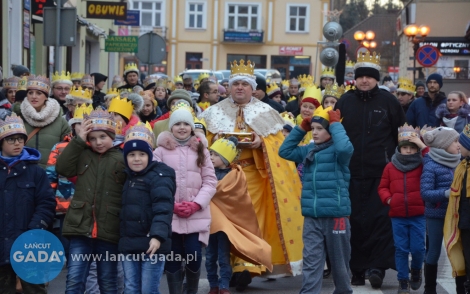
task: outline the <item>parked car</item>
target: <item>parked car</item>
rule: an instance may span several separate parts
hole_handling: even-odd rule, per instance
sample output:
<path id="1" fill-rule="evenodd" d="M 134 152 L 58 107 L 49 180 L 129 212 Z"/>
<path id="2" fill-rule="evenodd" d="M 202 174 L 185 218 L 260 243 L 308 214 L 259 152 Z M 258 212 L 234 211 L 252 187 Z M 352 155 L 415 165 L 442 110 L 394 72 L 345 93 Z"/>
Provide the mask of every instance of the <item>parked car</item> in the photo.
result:
<path id="1" fill-rule="evenodd" d="M 229 78 L 231 74 L 231 71 L 229 70 L 220 70 L 216 71 L 222 73 L 224 78 L 226 79 L 230 79 Z"/>
<path id="2" fill-rule="evenodd" d="M 283 80 L 279 71 L 275 69 L 255 69 L 254 72 L 263 75 L 267 81 L 272 82 L 280 83 Z"/>
<path id="3" fill-rule="evenodd" d="M 212 76 L 214 75 L 214 71 L 210 70 L 200 69 L 192 69 L 184 71 L 178 74 L 182 77 L 184 76 L 182 75 L 190 75 L 193 79 L 193 81 L 197 81 L 200 74 L 204 73 L 208 73 L 211 77 Z"/>

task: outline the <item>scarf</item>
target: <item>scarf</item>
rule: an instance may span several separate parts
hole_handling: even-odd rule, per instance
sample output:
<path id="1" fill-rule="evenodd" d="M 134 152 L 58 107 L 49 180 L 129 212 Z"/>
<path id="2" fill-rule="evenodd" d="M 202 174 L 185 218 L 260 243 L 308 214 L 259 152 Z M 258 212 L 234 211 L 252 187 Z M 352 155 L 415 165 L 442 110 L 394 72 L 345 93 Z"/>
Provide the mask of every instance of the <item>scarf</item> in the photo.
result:
<path id="1" fill-rule="evenodd" d="M 182 140 L 178 139 L 172 134 L 171 134 L 177 143 L 181 146 L 185 146 L 189 140 L 190 140 L 192 136 L 190 136 L 192 135 L 188 136 L 188 138 Z"/>
<path id="2" fill-rule="evenodd" d="M 30 103 L 27 98 L 22 102 L 20 107 L 23 117 L 31 126 L 36 127 L 44 127 L 52 123 L 59 116 L 60 112 L 60 106 L 58 102 L 53 98 L 48 98 L 45 103 L 44 107 L 38 112 Z"/>
<path id="3" fill-rule="evenodd" d="M 421 165 L 422 163 L 422 156 L 421 152 L 418 152 L 414 154 L 409 155 L 405 155 L 400 153 L 398 148 L 397 146 L 395 153 L 392 157 L 391 161 L 394 166 L 400 171 L 403 172 L 407 172 L 415 169 Z"/>
<path id="4" fill-rule="evenodd" d="M 443 124 L 448 127 L 450 128 L 454 128 L 457 120 L 458 119 L 458 115 L 457 114 L 454 114 L 450 115 L 446 116 L 448 117 L 443 117 Z"/>
<path id="5" fill-rule="evenodd" d="M 303 163 L 304 165 L 308 165 L 313 164 L 315 154 L 333 145 L 333 140 L 331 139 L 327 141 L 319 144 L 314 144 L 314 147 L 308 153 Z"/>
<path id="6" fill-rule="evenodd" d="M 438 163 L 450 168 L 454 169 L 459 163 L 461 158 L 461 154 L 451 154 L 446 151 L 442 149 L 436 148 L 430 148 L 429 156 L 435 161 Z"/>

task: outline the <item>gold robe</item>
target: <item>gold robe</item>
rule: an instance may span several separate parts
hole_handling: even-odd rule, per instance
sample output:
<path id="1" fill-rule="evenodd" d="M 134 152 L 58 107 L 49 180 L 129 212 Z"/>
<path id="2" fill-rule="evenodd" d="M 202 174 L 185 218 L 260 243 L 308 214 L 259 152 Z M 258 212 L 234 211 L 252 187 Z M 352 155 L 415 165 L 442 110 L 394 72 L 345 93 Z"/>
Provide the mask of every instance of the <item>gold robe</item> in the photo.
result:
<path id="1" fill-rule="evenodd" d="M 247 127 L 246 131 L 252 131 L 260 136 L 262 143 L 260 149 L 243 149 L 238 162 L 242 167 L 247 179 L 248 190 L 256 213 L 263 238 L 268 242 L 272 249 L 271 259 L 273 266 L 272 275 L 285 274 L 297 275 L 301 273 L 303 243 L 302 237 L 303 218 L 301 214 L 300 198 L 301 192 L 301 183 L 294 163 L 283 159 L 279 157 L 278 151 L 284 139 L 281 130 L 285 123 L 281 116 L 267 104 L 252 98 L 251 102 L 243 107 L 243 120 Z M 214 136 L 219 132 L 238 132 L 237 117 L 239 113 L 239 107 L 230 99 L 226 99 L 205 110 L 200 116 L 206 120 L 208 133 L 207 140 L 211 143 Z M 264 267 L 256 265 L 233 256 L 232 261 L 233 272 L 240 272 L 246 269 L 253 275 L 258 275 L 266 271 Z"/>

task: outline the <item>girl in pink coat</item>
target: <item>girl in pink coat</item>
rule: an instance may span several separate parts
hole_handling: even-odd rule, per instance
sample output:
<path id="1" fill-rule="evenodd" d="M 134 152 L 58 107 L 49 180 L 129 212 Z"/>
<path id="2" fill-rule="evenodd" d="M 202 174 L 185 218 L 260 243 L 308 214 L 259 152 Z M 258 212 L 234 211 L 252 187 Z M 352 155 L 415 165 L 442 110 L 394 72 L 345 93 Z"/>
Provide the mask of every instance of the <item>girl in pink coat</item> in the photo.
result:
<path id="1" fill-rule="evenodd" d="M 157 149 L 153 152 L 154 160 L 163 162 L 173 168 L 176 173 L 176 189 L 174 209 L 172 224 L 172 252 L 166 261 L 165 268 L 170 294 L 182 292 L 183 276 L 182 261 L 186 261 L 186 267 L 185 272 L 187 293 L 197 293 L 202 259 L 201 251 L 202 245 L 207 246 L 210 233 L 211 214 L 209 204 L 216 191 L 217 180 L 207 147 L 207 141 L 204 136 L 194 132 L 195 127 L 192 114 L 188 108 L 181 107 L 172 112 L 169 121 L 170 132 L 162 132 L 157 139 Z"/>

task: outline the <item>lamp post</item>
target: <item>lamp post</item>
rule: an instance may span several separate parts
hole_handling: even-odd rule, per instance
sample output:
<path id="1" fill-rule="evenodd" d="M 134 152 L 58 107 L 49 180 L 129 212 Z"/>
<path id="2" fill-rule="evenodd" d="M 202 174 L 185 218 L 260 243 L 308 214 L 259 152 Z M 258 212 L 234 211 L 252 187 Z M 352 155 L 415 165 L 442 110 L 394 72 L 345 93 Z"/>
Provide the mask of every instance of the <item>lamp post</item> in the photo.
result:
<path id="1" fill-rule="evenodd" d="M 425 25 L 418 26 L 415 24 L 409 24 L 411 25 L 407 25 L 404 29 L 404 33 L 408 38 L 409 41 L 414 44 L 413 47 L 414 56 L 413 63 L 413 83 L 415 82 L 416 64 L 416 51 L 418 50 L 420 42 L 424 42 L 425 38 L 426 38 L 430 31 L 429 27 Z"/>
<path id="2" fill-rule="evenodd" d="M 377 44 L 374 40 L 375 36 L 375 33 L 371 30 L 368 31 L 364 33 L 363 31 L 356 31 L 354 34 L 354 39 L 359 42 L 360 45 L 365 47 L 369 49 L 369 48 L 374 49 L 372 48 L 376 48 Z"/>

